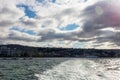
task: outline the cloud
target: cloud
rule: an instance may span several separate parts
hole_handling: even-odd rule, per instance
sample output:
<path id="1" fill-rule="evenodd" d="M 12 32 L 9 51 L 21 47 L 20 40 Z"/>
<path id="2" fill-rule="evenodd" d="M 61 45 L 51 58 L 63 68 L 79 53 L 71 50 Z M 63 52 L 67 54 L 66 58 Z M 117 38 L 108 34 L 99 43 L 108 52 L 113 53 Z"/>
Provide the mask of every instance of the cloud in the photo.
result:
<path id="1" fill-rule="evenodd" d="M 22 18 L 20 17 L 24 16 L 24 12 L 20 9 L 15 7 L 17 6 L 13 4 L 15 3 L 8 4 L 2 3 L 5 1 L 2 2 L 1 0 L 0 4 L 1 2 L 0 11 L 0 17 L 1 15 L 0 23 L 0 27 L 8 27 L 13 25 L 18 22 L 19 18 Z"/>
<path id="2" fill-rule="evenodd" d="M 119 7 L 120 1 L 114 0 L 107 1 L 103 0 L 31 0 L 33 1 L 25 0 L 11 0 L 9 4 L 7 0 L 1 0 L 0 3 L 0 14 L 1 18 L 0 23 L 0 43 L 12 43 L 16 42 L 16 44 L 24 44 L 28 45 L 40 46 L 36 44 L 38 43 L 42 43 L 42 46 L 46 46 L 50 45 L 56 47 L 60 46 L 61 47 L 73 47 L 78 46 L 77 43 L 81 46 L 78 47 L 90 48 L 94 48 L 92 47 L 99 48 L 103 48 L 100 46 L 104 46 L 107 48 L 120 48 L 120 35 L 120 14 Z M 29 12 L 35 16 L 30 16 Z M 74 27 L 70 25 L 75 24 Z M 23 6 L 17 6 L 19 5 L 25 5 Z M 16 28 L 16 29 L 13 28 L 17 27 Z M 31 33 L 35 32 L 34 33 L 34 34 Z"/>
<path id="3" fill-rule="evenodd" d="M 14 30 L 10 32 L 8 36 L 8 39 L 14 40 L 18 40 L 21 41 L 21 40 L 26 42 L 30 42 L 35 41 L 39 38 L 39 36 L 35 36 L 27 34 L 28 33 L 23 33 L 18 31 L 14 31 Z"/>
<path id="4" fill-rule="evenodd" d="M 98 41 L 98 44 L 101 43 L 109 42 L 115 44 L 113 45 L 117 45 L 118 49 L 120 45 L 119 46 L 120 42 L 119 41 L 120 39 L 118 35 L 119 35 L 119 31 L 116 30 L 119 29 L 120 29 L 120 23 L 119 25 L 120 19 L 120 13 L 118 9 L 116 8 L 120 7 L 119 4 L 120 3 L 116 3 L 113 1 L 110 2 L 106 1 L 100 1 L 98 2 L 93 5 L 86 8 L 83 12 L 83 17 L 85 14 L 83 29 L 82 33 L 83 37 L 97 37 L 96 40 L 97 43 Z M 107 30 L 107 28 L 111 28 L 114 30 L 112 31 Z M 101 29 L 106 29 L 106 30 L 102 31 Z M 98 9 L 98 10 L 95 9 L 99 8 Z"/>

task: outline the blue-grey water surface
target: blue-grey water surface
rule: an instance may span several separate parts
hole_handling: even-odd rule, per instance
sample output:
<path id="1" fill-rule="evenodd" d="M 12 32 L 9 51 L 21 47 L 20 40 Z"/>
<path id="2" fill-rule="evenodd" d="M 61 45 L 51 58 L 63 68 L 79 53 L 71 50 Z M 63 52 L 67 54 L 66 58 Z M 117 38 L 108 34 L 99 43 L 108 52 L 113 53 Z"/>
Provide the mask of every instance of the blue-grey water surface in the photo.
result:
<path id="1" fill-rule="evenodd" d="M 120 59 L 90 59 L 72 58 L 35 58 L 31 60 L 0 60 L 0 80 L 120 80 Z"/>

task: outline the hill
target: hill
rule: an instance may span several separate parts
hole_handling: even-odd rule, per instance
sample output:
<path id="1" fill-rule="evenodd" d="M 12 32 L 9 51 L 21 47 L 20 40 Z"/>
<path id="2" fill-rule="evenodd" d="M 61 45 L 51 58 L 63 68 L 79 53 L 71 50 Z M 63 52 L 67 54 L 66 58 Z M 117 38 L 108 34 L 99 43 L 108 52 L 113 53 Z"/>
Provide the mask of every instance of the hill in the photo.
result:
<path id="1" fill-rule="evenodd" d="M 26 46 L 18 45 L 11 44 L 7 45 L 0 45 L 0 57 L 101 57 L 99 58 L 104 57 L 109 57 L 107 58 L 112 57 L 120 57 L 120 49 L 82 49 L 66 48 L 57 48 L 41 47 L 34 47 Z"/>

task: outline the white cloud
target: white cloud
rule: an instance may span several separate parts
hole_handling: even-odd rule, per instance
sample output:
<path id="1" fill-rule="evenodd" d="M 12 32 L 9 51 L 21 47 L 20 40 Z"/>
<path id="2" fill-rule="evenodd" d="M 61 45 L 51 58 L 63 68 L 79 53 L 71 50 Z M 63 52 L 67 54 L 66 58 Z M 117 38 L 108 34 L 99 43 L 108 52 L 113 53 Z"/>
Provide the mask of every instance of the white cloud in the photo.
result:
<path id="1" fill-rule="evenodd" d="M 58 0 L 54 3 L 51 2 L 51 0 L 43 0 L 43 2 L 40 2 L 36 0 L 11 0 L 9 3 L 8 0 L 0 0 L 0 17 L 1 15 L 0 24 L 0 43 L 11 43 L 15 42 L 18 44 L 23 44 L 31 43 L 28 45 L 40 46 L 36 44 L 38 43 L 42 43 L 43 41 L 43 46 L 47 46 L 47 44 L 58 47 L 58 46 L 69 47 L 74 47 L 74 44 L 78 43 L 83 43 L 84 47 L 87 48 L 91 47 L 102 48 L 101 45 L 106 47 L 107 48 L 120 48 L 120 37 L 119 39 L 120 31 L 120 14 L 119 7 L 120 1 L 118 0 L 117 1 L 113 0 L 108 1 L 102 0 Z M 17 7 L 18 4 L 23 4 L 29 6 L 29 9 L 35 12 L 36 13 L 36 17 L 34 18 L 30 18 L 26 16 L 23 8 Z M 69 31 L 63 31 L 58 28 L 63 27 L 70 24 L 77 24 L 79 27 L 77 29 Z M 18 30 L 11 30 L 9 29 L 13 27 L 17 27 L 22 30 L 22 29 L 26 31 L 30 30 L 36 33 L 35 35 L 30 35 L 29 33 L 25 33 Z M 72 44 L 67 45 L 67 41 L 71 43 Z M 46 42 L 46 41 L 50 41 L 51 43 Z"/>

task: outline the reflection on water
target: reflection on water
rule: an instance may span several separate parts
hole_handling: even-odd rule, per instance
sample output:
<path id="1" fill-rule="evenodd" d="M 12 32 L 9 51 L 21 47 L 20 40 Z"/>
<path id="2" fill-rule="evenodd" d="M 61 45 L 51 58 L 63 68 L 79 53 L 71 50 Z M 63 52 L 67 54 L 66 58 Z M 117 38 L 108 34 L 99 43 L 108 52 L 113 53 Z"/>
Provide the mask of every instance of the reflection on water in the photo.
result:
<path id="1" fill-rule="evenodd" d="M 39 59 L 25 60 L 0 60 L 0 80 L 119 80 L 120 76 L 120 59 L 89 59 L 71 58 L 40 58 L 42 59 L 37 58 Z"/>

